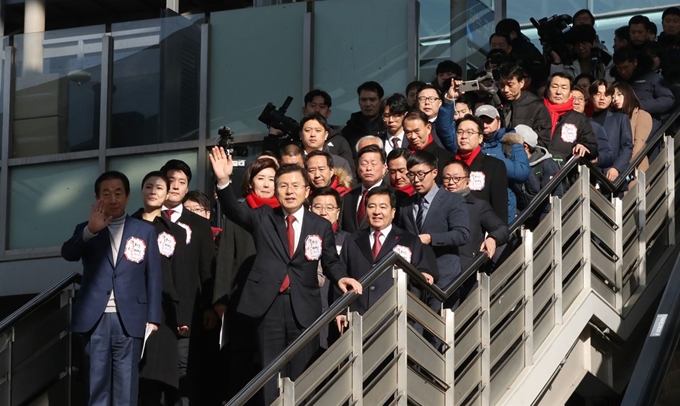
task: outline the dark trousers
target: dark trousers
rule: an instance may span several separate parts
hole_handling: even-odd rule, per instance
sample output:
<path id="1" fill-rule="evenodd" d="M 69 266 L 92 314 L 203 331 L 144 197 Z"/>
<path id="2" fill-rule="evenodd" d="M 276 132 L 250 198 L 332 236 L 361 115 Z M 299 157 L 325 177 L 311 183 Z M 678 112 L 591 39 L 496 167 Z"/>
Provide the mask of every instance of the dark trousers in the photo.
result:
<path id="1" fill-rule="evenodd" d="M 88 370 L 89 382 L 89 406 L 137 406 L 138 386 L 138 365 L 141 354 L 142 339 L 131 337 L 125 332 L 119 317 L 118 313 L 104 313 L 98 322 L 93 331 L 84 336 L 85 366 Z"/>
<path id="2" fill-rule="evenodd" d="M 299 324 L 294 315 L 290 294 L 279 294 L 263 317 L 258 327 L 258 336 L 263 368 L 264 368 L 279 355 L 304 331 L 303 327 Z M 317 336 L 294 356 L 291 360 L 281 371 L 281 377 L 288 377 L 292 380 L 297 379 L 312 361 L 319 348 L 319 340 Z M 268 382 L 264 388 L 265 405 L 270 405 L 280 396 L 276 377 Z"/>
<path id="3" fill-rule="evenodd" d="M 176 406 L 189 406 L 193 388 L 192 375 L 189 374 L 189 363 L 190 337 L 182 337 L 177 340 L 178 344 L 178 358 L 179 380 L 179 386 L 178 397 L 175 403 Z"/>

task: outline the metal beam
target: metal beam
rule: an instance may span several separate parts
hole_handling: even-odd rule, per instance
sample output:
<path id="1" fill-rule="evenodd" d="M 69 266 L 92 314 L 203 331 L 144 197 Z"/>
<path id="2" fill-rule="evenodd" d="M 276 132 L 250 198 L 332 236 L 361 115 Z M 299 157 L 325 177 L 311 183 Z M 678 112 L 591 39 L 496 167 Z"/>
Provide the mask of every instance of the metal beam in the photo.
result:
<path id="1" fill-rule="evenodd" d="M 110 117 L 111 105 L 112 83 L 112 77 L 114 40 L 108 33 L 102 36 L 102 53 L 101 72 L 100 95 L 99 124 L 99 144 L 98 165 L 99 173 L 106 172 L 106 150 L 108 143 L 108 139 L 110 135 Z"/>
<path id="2" fill-rule="evenodd" d="M 207 141 L 209 138 L 210 125 L 209 120 L 209 77 L 210 73 L 209 66 L 210 61 L 209 57 L 210 47 L 210 28 L 209 24 L 200 24 L 201 31 L 199 89 L 199 120 L 198 149 L 197 153 L 198 189 L 206 192 L 206 185 L 211 183 L 208 182 L 207 159 Z M 212 191 L 207 194 L 212 197 Z"/>
<path id="3" fill-rule="evenodd" d="M 0 256 L 4 256 L 8 243 L 7 239 L 8 235 L 9 201 L 9 171 L 8 166 L 10 151 L 12 145 L 11 141 L 13 126 L 13 108 L 14 84 L 15 66 L 14 62 L 15 50 L 14 46 L 7 46 L 4 51 L 4 63 L 3 92 L 3 111 L 2 134 L 0 158 L 1 159 L 0 178 Z"/>

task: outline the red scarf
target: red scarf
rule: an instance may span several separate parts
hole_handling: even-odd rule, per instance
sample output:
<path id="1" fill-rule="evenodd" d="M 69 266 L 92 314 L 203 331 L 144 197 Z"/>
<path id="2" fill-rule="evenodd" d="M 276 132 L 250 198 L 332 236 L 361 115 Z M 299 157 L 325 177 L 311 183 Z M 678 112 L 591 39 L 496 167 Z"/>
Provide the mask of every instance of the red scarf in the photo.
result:
<path id="1" fill-rule="evenodd" d="M 429 134 L 427 143 L 419 150 L 423 150 L 430 144 L 434 141 L 432 134 Z M 411 144 L 409 144 L 409 149 L 411 153 L 415 153 L 417 150 L 412 148 Z"/>
<path id="2" fill-rule="evenodd" d="M 414 193 L 414 189 L 413 185 L 409 183 L 407 186 L 400 188 L 399 188 L 395 186 L 395 189 L 408 194 L 410 196 L 412 196 Z"/>
<path id="3" fill-rule="evenodd" d="M 281 205 L 275 197 L 269 198 L 263 198 L 259 196 L 252 191 L 246 196 L 246 201 L 251 209 L 255 209 L 263 206 L 268 205 L 273 208 L 277 208 Z"/>
<path id="4" fill-rule="evenodd" d="M 550 114 L 552 127 L 551 135 L 553 135 L 558 121 L 560 117 L 568 112 L 573 110 L 573 98 L 569 98 L 569 100 L 565 103 L 559 104 L 555 104 L 550 101 L 546 98 L 544 98 L 544 104 L 547 108 Z"/>
<path id="5" fill-rule="evenodd" d="M 335 174 L 332 178 L 332 181 L 329 187 L 337 191 L 340 195 L 342 197 L 351 191 L 351 190 L 346 187 L 343 185 L 339 185 L 339 179 Z"/>
<path id="6" fill-rule="evenodd" d="M 332 226 L 332 230 L 335 234 L 339 228 L 339 223 L 336 221 Z"/>
<path id="7" fill-rule="evenodd" d="M 472 163 L 477 156 L 481 151 L 481 146 L 477 146 L 475 149 L 470 152 L 466 153 L 461 153 L 460 148 L 459 151 L 455 156 L 455 158 L 464 162 L 470 167 Z"/>

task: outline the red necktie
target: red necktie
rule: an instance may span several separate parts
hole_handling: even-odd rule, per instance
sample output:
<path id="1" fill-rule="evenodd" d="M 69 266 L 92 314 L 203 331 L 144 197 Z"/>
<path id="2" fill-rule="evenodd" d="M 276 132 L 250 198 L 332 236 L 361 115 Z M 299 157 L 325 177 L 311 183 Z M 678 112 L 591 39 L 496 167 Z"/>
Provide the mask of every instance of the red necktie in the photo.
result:
<path id="1" fill-rule="evenodd" d="M 296 219 L 293 215 L 288 215 L 286 219 L 287 221 L 287 236 L 289 252 L 291 260 L 295 251 L 295 232 L 293 227 L 293 223 L 294 223 Z M 290 284 L 289 276 L 287 273 L 280 287 L 279 292 L 284 292 L 288 288 Z"/>
<path id="2" fill-rule="evenodd" d="M 364 220 L 366 212 L 366 209 L 364 204 L 364 200 L 369 190 L 367 188 L 362 194 L 357 211 L 357 224 L 360 228 Z"/>
<path id="3" fill-rule="evenodd" d="M 399 147 L 399 138 L 397 137 L 393 137 L 395 138 L 392 138 L 393 147 L 394 149 L 398 149 Z"/>
<path id="4" fill-rule="evenodd" d="M 163 212 L 165 216 L 168 220 L 172 221 L 171 218 L 175 211 L 171 209 L 167 209 L 163 211 Z"/>
<path id="5" fill-rule="evenodd" d="M 375 231 L 374 234 L 374 243 L 372 249 L 372 253 L 374 261 L 377 257 L 381 249 L 382 245 L 379 238 L 382 234 L 380 231 Z"/>

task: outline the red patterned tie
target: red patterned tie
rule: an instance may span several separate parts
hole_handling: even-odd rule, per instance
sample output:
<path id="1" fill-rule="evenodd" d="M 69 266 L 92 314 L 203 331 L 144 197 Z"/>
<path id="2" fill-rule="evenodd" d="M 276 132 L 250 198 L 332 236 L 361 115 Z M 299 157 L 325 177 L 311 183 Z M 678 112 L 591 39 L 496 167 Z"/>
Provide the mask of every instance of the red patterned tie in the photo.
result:
<path id="1" fill-rule="evenodd" d="M 286 219 L 287 221 L 287 236 L 289 252 L 291 260 L 295 251 L 295 232 L 293 227 L 293 223 L 294 223 L 296 219 L 293 215 L 288 215 Z M 289 276 L 287 273 L 280 287 L 279 292 L 284 292 L 288 288 L 290 284 Z"/>
<path id="2" fill-rule="evenodd" d="M 372 249 L 372 253 L 374 261 L 377 257 L 381 249 L 382 245 L 379 238 L 382 234 L 380 231 L 375 231 L 374 234 L 374 243 Z"/>
<path id="3" fill-rule="evenodd" d="M 362 194 L 357 211 L 357 224 L 360 228 L 365 218 L 366 210 L 364 200 L 369 190 L 367 188 Z"/>
<path id="4" fill-rule="evenodd" d="M 163 212 L 166 218 L 171 221 L 171 218 L 175 211 L 171 209 L 167 209 L 163 211 Z"/>

